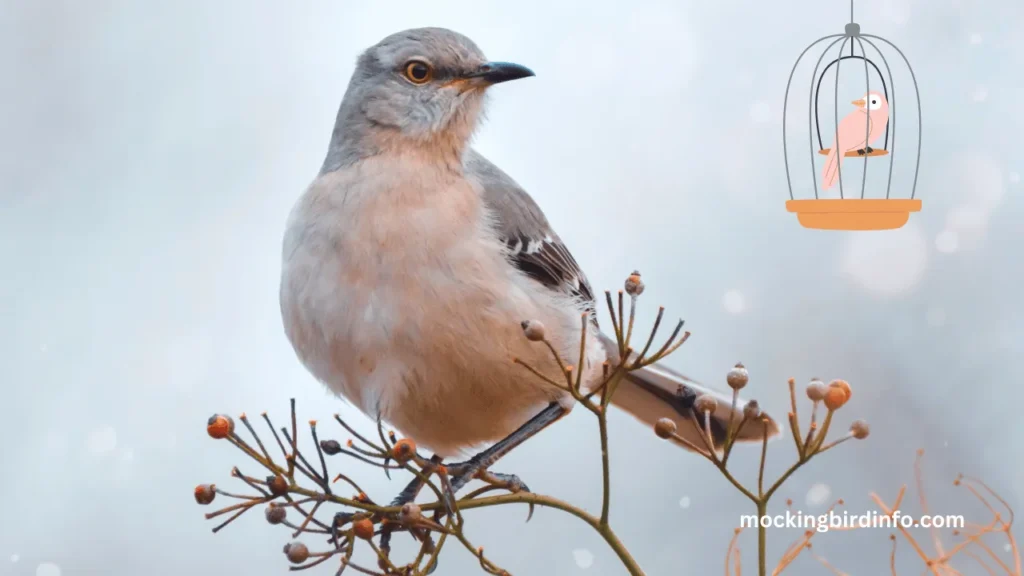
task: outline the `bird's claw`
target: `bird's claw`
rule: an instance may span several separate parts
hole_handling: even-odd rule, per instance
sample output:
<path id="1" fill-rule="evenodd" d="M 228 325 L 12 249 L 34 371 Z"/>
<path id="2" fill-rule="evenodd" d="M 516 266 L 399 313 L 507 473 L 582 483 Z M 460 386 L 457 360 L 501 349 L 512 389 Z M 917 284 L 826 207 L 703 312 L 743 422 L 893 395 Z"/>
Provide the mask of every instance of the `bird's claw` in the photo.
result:
<path id="1" fill-rule="evenodd" d="M 497 488 L 506 490 L 513 494 L 523 492 L 530 493 L 531 491 L 527 485 L 516 475 L 512 474 L 494 473 L 485 470 L 477 474 L 477 478 Z M 531 502 L 529 506 L 528 516 L 525 522 L 529 522 L 532 518 L 535 508 L 534 504 Z"/>
<path id="2" fill-rule="evenodd" d="M 474 479 L 480 480 L 494 488 L 506 490 L 511 493 L 531 492 L 528 486 L 517 475 L 492 472 L 482 465 L 475 464 L 471 462 L 455 465 L 461 473 L 455 477 L 456 486 L 462 486 Z M 531 521 L 534 511 L 534 504 L 530 503 L 527 522 Z"/>
<path id="3" fill-rule="evenodd" d="M 525 492 L 530 492 L 529 488 L 517 475 L 511 474 L 495 473 L 485 470 L 478 473 L 476 478 L 496 487 L 505 489 L 512 493 Z"/>

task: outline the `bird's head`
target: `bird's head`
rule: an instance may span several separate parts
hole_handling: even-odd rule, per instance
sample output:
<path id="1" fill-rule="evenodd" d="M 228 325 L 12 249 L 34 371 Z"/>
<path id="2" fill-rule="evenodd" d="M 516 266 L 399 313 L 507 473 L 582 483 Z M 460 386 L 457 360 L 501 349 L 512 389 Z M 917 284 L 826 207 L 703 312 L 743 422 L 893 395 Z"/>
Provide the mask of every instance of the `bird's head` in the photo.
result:
<path id="1" fill-rule="evenodd" d="M 343 101 L 334 137 L 366 136 L 408 142 L 463 146 L 471 135 L 481 114 L 486 89 L 492 85 L 535 75 L 530 69 L 517 64 L 488 61 L 474 42 L 461 34 L 443 28 L 420 28 L 403 31 L 387 37 L 368 49 L 360 56 Z"/>
<path id="2" fill-rule="evenodd" d="M 881 112 L 887 114 L 888 110 L 888 103 L 884 95 L 878 92 L 870 91 L 863 97 L 852 102 L 853 105 L 858 107 L 863 111 L 869 113 Z"/>

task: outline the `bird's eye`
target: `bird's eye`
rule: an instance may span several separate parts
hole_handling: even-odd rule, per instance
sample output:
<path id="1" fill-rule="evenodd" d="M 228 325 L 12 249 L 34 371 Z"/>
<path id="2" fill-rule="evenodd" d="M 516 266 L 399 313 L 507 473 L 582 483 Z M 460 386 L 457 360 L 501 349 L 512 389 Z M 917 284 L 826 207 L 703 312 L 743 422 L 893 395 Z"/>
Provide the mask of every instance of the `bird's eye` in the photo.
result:
<path id="1" fill-rule="evenodd" d="M 415 60 L 407 63 L 404 70 L 404 73 L 407 79 L 415 84 L 423 84 L 429 81 L 432 77 L 433 72 L 431 66 L 421 61 Z"/>

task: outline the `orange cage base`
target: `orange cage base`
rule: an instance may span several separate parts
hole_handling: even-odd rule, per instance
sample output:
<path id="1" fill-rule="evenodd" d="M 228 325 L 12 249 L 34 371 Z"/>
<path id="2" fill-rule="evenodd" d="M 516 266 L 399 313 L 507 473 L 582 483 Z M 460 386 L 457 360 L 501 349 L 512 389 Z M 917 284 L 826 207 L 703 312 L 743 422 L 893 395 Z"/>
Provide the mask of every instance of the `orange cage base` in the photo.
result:
<path id="1" fill-rule="evenodd" d="M 917 199 L 814 199 L 812 200 L 791 200 L 786 202 L 787 211 L 796 213 L 800 223 L 804 228 L 827 230 L 886 230 L 902 228 L 908 221 L 911 213 L 921 211 L 922 201 Z"/>

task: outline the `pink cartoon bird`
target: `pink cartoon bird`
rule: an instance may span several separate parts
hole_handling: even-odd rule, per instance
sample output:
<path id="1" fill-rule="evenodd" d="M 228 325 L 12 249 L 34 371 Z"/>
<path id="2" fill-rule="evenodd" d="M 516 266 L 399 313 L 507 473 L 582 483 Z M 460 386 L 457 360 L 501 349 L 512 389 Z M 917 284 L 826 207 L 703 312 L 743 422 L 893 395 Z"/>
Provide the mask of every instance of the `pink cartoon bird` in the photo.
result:
<path id="1" fill-rule="evenodd" d="M 858 108 L 839 122 L 836 138 L 827 156 L 822 173 L 822 188 L 827 191 L 834 185 L 839 175 L 840 165 L 847 152 L 854 151 L 861 155 L 872 152 L 871 143 L 875 142 L 885 131 L 888 121 L 889 106 L 885 97 L 876 91 L 870 93 L 851 103 Z"/>

